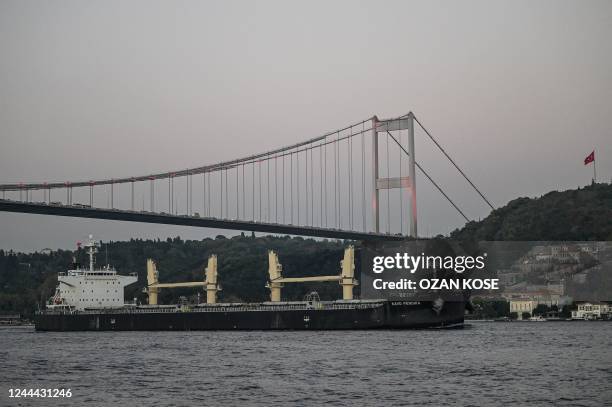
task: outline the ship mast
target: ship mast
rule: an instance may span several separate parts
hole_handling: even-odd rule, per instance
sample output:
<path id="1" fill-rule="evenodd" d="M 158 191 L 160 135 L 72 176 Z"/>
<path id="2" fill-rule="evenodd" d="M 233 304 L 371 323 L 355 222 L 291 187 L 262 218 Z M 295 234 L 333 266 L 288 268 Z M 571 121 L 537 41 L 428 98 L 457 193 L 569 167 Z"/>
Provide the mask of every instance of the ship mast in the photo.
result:
<path id="1" fill-rule="evenodd" d="M 89 269 L 92 273 L 94 270 L 95 255 L 97 252 L 97 246 L 94 240 L 92 235 L 89 235 L 89 242 L 84 246 L 88 248 L 89 262 Z"/>

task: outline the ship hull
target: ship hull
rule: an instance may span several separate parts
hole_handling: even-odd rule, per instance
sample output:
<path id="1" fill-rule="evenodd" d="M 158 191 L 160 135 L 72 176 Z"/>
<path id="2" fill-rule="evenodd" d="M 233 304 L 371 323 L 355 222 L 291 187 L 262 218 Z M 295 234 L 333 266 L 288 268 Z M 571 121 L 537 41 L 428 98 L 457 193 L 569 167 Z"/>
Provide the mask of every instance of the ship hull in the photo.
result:
<path id="1" fill-rule="evenodd" d="M 339 330 L 436 328 L 459 327 L 464 323 L 464 302 L 448 302 L 441 307 L 435 307 L 429 302 L 414 303 L 382 301 L 379 303 L 341 308 L 277 309 L 272 308 L 243 310 L 196 310 L 187 308 L 170 311 L 150 309 L 116 310 L 71 313 L 41 312 L 35 317 L 36 331 L 177 331 L 202 330 Z"/>

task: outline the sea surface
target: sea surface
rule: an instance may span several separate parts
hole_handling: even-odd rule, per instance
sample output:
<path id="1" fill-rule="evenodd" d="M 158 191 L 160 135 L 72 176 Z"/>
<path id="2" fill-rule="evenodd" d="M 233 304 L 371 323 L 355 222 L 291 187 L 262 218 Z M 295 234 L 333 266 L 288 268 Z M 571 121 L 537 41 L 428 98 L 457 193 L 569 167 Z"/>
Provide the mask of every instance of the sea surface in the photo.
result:
<path id="1" fill-rule="evenodd" d="M 52 405 L 57 406 L 293 406 L 612 406 L 612 322 L 471 322 L 464 330 L 304 332 L 102 332 L 50 333 L 35 332 L 32 327 L 0 327 L 0 406 Z M 71 388 L 72 397 L 60 399 L 17 399 L 8 397 L 8 388 Z"/>

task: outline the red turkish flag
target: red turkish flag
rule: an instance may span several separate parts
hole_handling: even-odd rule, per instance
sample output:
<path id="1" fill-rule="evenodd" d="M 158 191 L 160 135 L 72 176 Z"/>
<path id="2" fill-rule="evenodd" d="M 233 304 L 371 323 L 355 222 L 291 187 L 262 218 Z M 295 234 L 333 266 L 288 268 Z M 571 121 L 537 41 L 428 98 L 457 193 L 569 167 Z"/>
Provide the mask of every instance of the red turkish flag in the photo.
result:
<path id="1" fill-rule="evenodd" d="M 595 161 L 595 154 L 593 150 L 584 160 L 584 165 L 588 165 L 590 163 Z"/>

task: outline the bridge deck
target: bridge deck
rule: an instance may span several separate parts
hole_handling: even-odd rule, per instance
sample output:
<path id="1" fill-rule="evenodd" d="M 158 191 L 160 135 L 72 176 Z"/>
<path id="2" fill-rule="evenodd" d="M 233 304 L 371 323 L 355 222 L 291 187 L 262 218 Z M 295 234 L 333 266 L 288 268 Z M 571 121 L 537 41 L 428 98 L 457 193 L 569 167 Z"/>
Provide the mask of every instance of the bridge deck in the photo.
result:
<path id="1" fill-rule="evenodd" d="M 112 220 L 200 227 L 270 233 L 316 237 L 367 241 L 374 240 L 402 240 L 406 237 L 399 235 L 391 235 L 314 227 L 256 222 L 239 220 L 211 218 L 194 216 L 165 214 L 152 212 L 94 208 L 78 206 L 58 205 L 7 200 L 0 199 L 0 211 L 6 212 L 23 213 Z"/>

